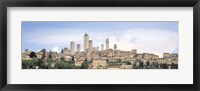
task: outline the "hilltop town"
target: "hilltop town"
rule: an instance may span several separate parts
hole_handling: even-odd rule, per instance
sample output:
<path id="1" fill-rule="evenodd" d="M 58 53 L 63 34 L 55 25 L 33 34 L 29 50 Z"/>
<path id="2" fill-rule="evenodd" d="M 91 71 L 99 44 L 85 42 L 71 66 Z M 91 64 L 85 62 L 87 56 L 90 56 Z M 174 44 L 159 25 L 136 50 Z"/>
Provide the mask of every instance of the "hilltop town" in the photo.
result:
<path id="1" fill-rule="evenodd" d="M 163 53 L 163 57 L 162 58 L 157 55 L 153 53 L 137 53 L 137 49 L 133 49 L 129 51 L 125 51 L 118 49 L 117 44 L 111 45 L 114 48 L 110 48 L 109 42 L 109 38 L 105 39 L 105 50 L 104 48 L 104 44 L 101 44 L 101 47 L 96 46 L 95 48 L 93 45 L 93 40 L 89 40 L 89 35 L 85 33 L 84 36 L 83 47 L 83 51 L 81 51 L 81 46 L 80 44 L 76 44 L 76 46 L 74 41 L 70 42 L 70 47 L 69 49 L 66 47 L 61 50 L 61 52 L 47 51 L 45 50 L 47 49 L 41 49 L 41 51 L 37 52 L 32 51 L 28 49 L 24 50 L 26 51 L 22 53 L 22 68 L 25 69 L 178 69 L 178 54 L 176 53 Z"/>

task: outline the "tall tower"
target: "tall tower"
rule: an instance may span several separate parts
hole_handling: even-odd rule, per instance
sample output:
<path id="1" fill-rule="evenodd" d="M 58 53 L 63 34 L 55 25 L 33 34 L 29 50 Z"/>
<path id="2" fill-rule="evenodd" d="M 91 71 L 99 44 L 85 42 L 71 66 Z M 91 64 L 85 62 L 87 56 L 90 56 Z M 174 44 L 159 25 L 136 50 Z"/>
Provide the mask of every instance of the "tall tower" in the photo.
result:
<path id="1" fill-rule="evenodd" d="M 99 47 L 97 45 L 97 51 L 99 51 Z"/>
<path id="2" fill-rule="evenodd" d="M 75 54 L 75 42 L 71 41 L 73 42 L 70 42 L 70 54 L 73 54 L 71 55 Z"/>
<path id="3" fill-rule="evenodd" d="M 137 49 L 132 49 L 131 52 L 135 54 L 137 54 Z"/>
<path id="4" fill-rule="evenodd" d="M 77 44 L 77 52 L 80 52 L 80 44 Z"/>
<path id="5" fill-rule="evenodd" d="M 89 47 L 89 35 L 85 33 L 84 38 L 84 51 L 86 51 Z"/>
<path id="6" fill-rule="evenodd" d="M 68 54 L 69 52 L 68 48 L 65 47 L 64 50 L 64 54 Z"/>
<path id="7" fill-rule="evenodd" d="M 25 48 L 25 53 L 29 54 L 28 53 L 28 51 L 30 50 L 26 49 Z"/>
<path id="8" fill-rule="evenodd" d="M 101 45 L 101 51 L 105 50 L 104 49 L 104 45 L 102 43 Z"/>
<path id="9" fill-rule="evenodd" d="M 107 37 L 106 42 L 106 49 L 109 49 L 109 39 Z"/>
<path id="10" fill-rule="evenodd" d="M 114 44 L 114 49 L 116 52 L 117 48 L 117 44 Z"/>
<path id="11" fill-rule="evenodd" d="M 91 51 L 93 47 L 93 41 L 91 40 L 89 40 L 89 50 Z"/>

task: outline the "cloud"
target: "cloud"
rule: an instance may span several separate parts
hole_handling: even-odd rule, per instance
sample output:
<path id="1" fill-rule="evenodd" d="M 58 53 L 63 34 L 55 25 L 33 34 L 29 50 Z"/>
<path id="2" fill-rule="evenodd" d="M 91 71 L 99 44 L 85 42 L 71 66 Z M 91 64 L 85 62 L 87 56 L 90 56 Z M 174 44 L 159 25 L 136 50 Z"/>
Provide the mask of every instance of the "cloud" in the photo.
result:
<path id="1" fill-rule="evenodd" d="M 79 41 L 80 39 L 81 38 L 73 35 L 69 35 L 57 34 L 53 34 L 55 35 L 50 35 L 37 38 L 30 40 L 29 41 L 30 43 L 34 43 L 38 45 L 58 45 L 56 46 L 61 45 L 67 45 L 67 43 L 69 43 L 71 41 Z"/>
<path id="2" fill-rule="evenodd" d="M 54 52 L 60 53 L 59 48 L 57 47 L 53 47 L 51 51 Z"/>
<path id="3" fill-rule="evenodd" d="M 135 43 L 137 38 L 135 37 L 133 37 L 130 41 L 131 43 Z"/>
<path id="4" fill-rule="evenodd" d="M 99 48 L 101 44 L 105 44 L 106 38 L 109 38 L 110 46 L 110 48 L 113 48 L 115 43 L 116 45 L 117 43 L 118 49 L 129 51 L 132 49 L 136 49 L 141 53 L 145 52 L 158 54 L 158 55 L 162 56 L 163 52 L 171 52 L 169 53 L 176 52 L 173 50 L 178 50 L 178 33 L 177 31 L 173 31 L 160 29 L 155 29 L 133 28 L 122 30 L 121 31 L 123 32 L 115 32 L 114 30 L 110 30 L 108 33 L 109 29 L 107 32 L 97 32 L 93 29 L 70 29 L 66 28 L 58 29 L 52 28 L 50 29 L 42 29 L 38 32 L 34 32 L 24 35 L 28 43 L 32 43 L 39 46 L 41 45 L 52 46 L 57 46 L 52 49 L 52 50 L 61 52 L 57 48 L 67 47 L 69 48 L 70 41 L 75 41 L 75 44 L 79 43 L 80 45 L 81 43 L 81 50 L 83 50 L 83 37 L 85 32 L 89 34 L 89 38 L 94 41 L 93 42 L 93 47 L 99 46 Z M 44 30 L 49 30 L 47 31 L 42 31 Z"/>
<path id="5" fill-rule="evenodd" d="M 140 52 L 143 53 L 145 52 L 154 53 L 159 55 L 162 56 L 163 52 L 167 52 L 172 53 L 173 51 L 177 49 L 178 39 L 178 33 L 173 31 L 166 30 L 154 29 L 130 29 L 126 31 L 121 35 L 120 40 L 117 41 L 115 37 L 117 37 L 118 36 L 113 36 L 110 41 L 111 41 L 111 45 L 118 44 L 118 49 L 128 50 L 130 51 L 132 49 L 137 49 L 139 53 Z"/>

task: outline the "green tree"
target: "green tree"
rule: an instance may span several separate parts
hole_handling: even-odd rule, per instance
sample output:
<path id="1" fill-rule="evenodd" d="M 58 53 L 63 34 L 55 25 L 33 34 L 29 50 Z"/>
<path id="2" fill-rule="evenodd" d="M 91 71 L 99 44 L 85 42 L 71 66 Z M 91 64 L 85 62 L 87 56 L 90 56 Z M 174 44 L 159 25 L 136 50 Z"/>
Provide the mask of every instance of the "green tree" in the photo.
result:
<path id="1" fill-rule="evenodd" d="M 41 58 L 44 59 L 45 59 L 46 54 L 45 56 L 46 50 L 47 49 L 42 49 L 41 52 L 43 52 L 43 53 Z"/>
<path id="2" fill-rule="evenodd" d="M 55 69 L 56 67 L 56 62 L 51 62 L 48 64 L 48 68 L 51 69 Z"/>
<path id="3" fill-rule="evenodd" d="M 65 61 L 65 58 L 63 57 L 60 58 L 61 61 Z"/>
<path id="4" fill-rule="evenodd" d="M 60 60 L 58 61 L 57 62 L 55 66 L 55 68 L 60 69 L 75 69 L 76 67 L 74 63 L 69 61 L 69 62 L 64 61 Z"/>
<path id="5" fill-rule="evenodd" d="M 73 63 L 75 60 L 73 55 L 72 58 Z"/>
<path id="6" fill-rule="evenodd" d="M 35 51 L 34 53 L 33 51 L 29 54 L 30 58 L 37 57 Z"/>
<path id="7" fill-rule="evenodd" d="M 52 59 L 52 53 L 51 50 L 48 56 L 49 59 Z"/>
<path id="8" fill-rule="evenodd" d="M 62 48 L 61 53 L 65 53 L 64 52 Z"/>
<path id="9" fill-rule="evenodd" d="M 36 64 L 38 61 L 39 60 L 35 57 L 33 57 L 32 60 L 34 62 L 35 66 Z"/>
<path id="10" fill-rule="evenodd" d="M 150 64 L 150 62 L 148 60 L 147 63 L 146 63 L 148 67 Z"/>
<path id="11" fill-rule="evenodd" d="M 127 65 L 131 65 L 133 64 L 129 61 L 128 60 Z"/>
<path id="12" fill-rule="evenodd" d="M 38 59 L 37 66 L 40 66 L 38 67 L 43 68 L 44 64 L 44 61 L 42 59 Z"/>
<path id="13" fill-rule="evenodd" d="M 34 66 L 34 62 L 31 60 L 22 60 L 22 68 L 25 69 L 32 69 Z"/>
<path id="14" fill-rule="evenodd" d="M 117 62 L 120 63 L 123 61 L 120 59 L 118 59 Z"/>
<path id="15" fill-rule="evenodd" d="M 53 59 L 48 57 L 46 60 L 46 61 L 51 62 L 53 61 Z"/>
<path id="16" fill-rule="evenodd" d="M 88 69 L 89 67 L 89 62 L 86 58 L 85 60 L 81 65 L 81 69 Z"/>
<path id="17" fill-rule="evenodd" d="M 65 69 L 75 69 L 76 68 L 74 64 L 72 63 L 65 63 L 63 67 Z"/>

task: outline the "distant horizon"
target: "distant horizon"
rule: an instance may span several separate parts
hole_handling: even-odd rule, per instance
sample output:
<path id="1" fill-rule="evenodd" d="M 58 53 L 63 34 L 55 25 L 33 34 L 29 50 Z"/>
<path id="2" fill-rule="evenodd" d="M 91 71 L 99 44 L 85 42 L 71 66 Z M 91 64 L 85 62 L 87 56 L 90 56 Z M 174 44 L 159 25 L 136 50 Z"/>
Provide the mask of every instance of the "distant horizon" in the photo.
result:
<path id="1" fill-rule="evenodd" d="M 89 36 L 89 40 L 93 40 L 93 47 L 99 47 L 99 50 L 101 50 L 101 44 L 104 44 L 104 49 L 107 49 L 105 48 L 105 44 L 107 37 L 109 40 L 110 44 L 109 48 L 113 49 L 115 43 L 116 45 L 117 43 L 117 49 L 126 51 L 130 51 L 133 49 L 137 49 L 138 53 L 153 53 L 157 55 L 162 56 L 162 53 L 178 53 L 178 22 L 171 22 L 22 22 L 22 52 L 26 49 L 37 52 L 38 50 L 45 49 L 48 51 L 50 50 L 54 50 L 60 52 L 66 46 L 69 50 L 70 48 L 70 42 L 73 41 L 75 42 L 75 48 L 77 44 L 81 44 L 81 50 L 82 52 L 84 47 L 83 42 L 83 37 L 86 32 Z"/>

